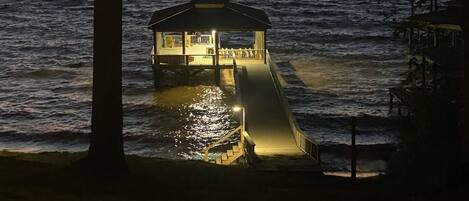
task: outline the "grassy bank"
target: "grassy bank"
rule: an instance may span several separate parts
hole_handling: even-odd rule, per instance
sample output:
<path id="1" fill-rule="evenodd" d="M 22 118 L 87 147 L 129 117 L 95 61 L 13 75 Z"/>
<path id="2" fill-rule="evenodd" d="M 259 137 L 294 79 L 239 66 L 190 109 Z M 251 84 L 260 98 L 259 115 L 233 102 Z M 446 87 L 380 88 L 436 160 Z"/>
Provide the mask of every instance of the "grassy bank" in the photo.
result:
<path id="1" fill-rule="evenodd" d="M 127 160 L 131 174 L 127 176 L 104 180 L 86 176 L 74 162 L 84 157 L 85 153 L 44 153 L 34 154 L 14 153 L 2 151 L 0 155 L 0 200 L 4 201 L 13 200 L 32 200 L 36 201 L 47 200 L 65 200 L 69 201 L 78 200 L 237 200 L 401 200 L 412 199 L 407 194 L 401 193 L 385 178 L 369 178 L 352 182 L 347 178 L 340 178 L 311 173 L 287 172 L 262 172 L 236 167 L 225 167 L 209 164 L 199 161 L 182 161 L 153 158 L 145 158 L 134 156 L 128 156 Z"/>

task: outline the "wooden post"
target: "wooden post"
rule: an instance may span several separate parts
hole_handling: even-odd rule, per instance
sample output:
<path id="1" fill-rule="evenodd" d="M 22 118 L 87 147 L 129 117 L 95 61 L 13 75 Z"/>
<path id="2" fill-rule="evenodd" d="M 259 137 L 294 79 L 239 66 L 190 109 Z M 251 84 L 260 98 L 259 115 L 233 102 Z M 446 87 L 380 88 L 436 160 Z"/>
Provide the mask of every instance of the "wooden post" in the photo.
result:
<path id="1" fill-rule="evenodd" d="M 152 60 L 153 58 L 153 64 L 156 64 L 157 47 L 157 34 L 156 36 L 157 32 L 155 31 L 153 31 L 153 55 Z"/>
<path id="2" fill-rule="evenodd" d="M 454 48 L 456 47 L 455 40 L 455 33 L 453 30 L 451 33 L 451 47 Z"/>
<path id="3" fill-rule="evenodd" d="M 188 84 L 189 82 L 190 73 L 189 64 L 189 57 L 190 56 L 186 55 L 186 36 L 185 32 L 181 32 L 182 36 L 182 54 L 184 59 L 184 63 L 185 65 L 183 69 L 183 79 L 184 84 Z"/>
<path id="4" fill-rule="evenodd" d="M 154 87 L 155 88 L 159 87 L 160 83 L 160 79 L 161 73 L 159 69 L 159 62 L 157 56 L 157 47 L 158 49 L 157 42 L 157 32 L 155 31 L 154 30 L 153 35 L 154 40 L 153 43 L 154 46 L 153 51 L 153 58 L 152 56 L 153 62 L 152 67 L 153 71 L 153 75 Z"/>
<path id="5" fill-rule="evenodd" d="M 242 144 L 246 143 L 245 142 L 244 136 L 245 128 L 245 109 L 246 108 L 242 107 L 241 120 L 241 139 L 240 139 Z"/>
<path id="6" fill-rule="evenodd" d="M 408 43 L 409 47 L 411 53 L 413 53 L 413 41 L 414 29 L 412 28 L 410 28 L 408 39 Z"/>
<path id="7" fill-rule="evenodd" d="M 390 104 L 389 109 L 389 113 L 392 113 L 393 107 L 393 95 L 390 91 L 389 94 L 389 100 Z"/>
<path id="8" fill-rule="evenodd" d="M 410 28 L 409 33 L 410 31 L 408 38 L 409 41 L 408 42 L 409 47 L 411 54 L 413 51 L 413 42 L 412 44 L 413 36 L 413 32 L 414 32 L 413 28 Z M 411 6 L 411 16 L 414 16 L 415 12 L 415 0 L 410 0 Z"/>
<path id="9" fill-rule="evenodd" d="M 426 86 L 426 57 L 424 54 L 422 57 L 422 65 L 421 63 L 422 69 L 422 87 L 425 88 Z"/>
<path id="10" fill-rule="evenodd" d="M 414 5 L 415 0 L 411 0 L 411 16 L 414 16 L 415 10 L 415 3 Z"/>
<path id="11" fill-rule="evenodd" d="M 264 33 L 263 35 L 264 43 L 263 41 L 264 45 L 264 64 L 267 64 L 267 30 L 266 30 L 262 33 Z"/>
<path id="12" fill-rule="evenodd" d="M 185 84 L 189 84 L 190 76 L 189 60 L 189 55 L 184 55 L 185 64 L 184 71 L 184 82 Z"/>
<path id="13" fill-rule="evenodd" d="M 399 101 L 397 107 L 398 105 L 398 115 L 401 116 L 402 115 L 401 110 L 401 104 Z"/>
<path id="14" fill-rule="evenodd" d="M 437 87 L 437 81 L 436 83 L 437 77 L 437 67 L 436 63 L 433 63 L 432 68 L 432 85 L 433 91 L 436 91 Z"/>
<path id="15" fill-rule="evenodd" d="M 182 34 L 182 54 L 185 55 L 186 53 L 186 38 L 185 40 L 186 35 L 185 32 L 180 33 Z"/>
<path id="16" fill-rule="evenodd" d="M 220 84 L 220 72 L 221 74 L 219 63 L 219 33 L 217 30 L 215 33 L 215 83 L 218 87 Z"/>
<path id="17" fill-rule="evenodd" d="M 460 64 L 461 69 L 463 69 L 463 74 L 464 78 L 462 82 L 459 84 L 461 84 L 462 98 L 463 100 L 461 101 L 462 107 L 462 115 L 463 121 L 462 125 L 463 129 L 461 130 L 462 134 L 461 133 L 462 137 L 463 144 L 462 142 L 463 155 L 466 156 L 462 159 L 465 160 L 468 164 L 469 162 L 469 69 L 466 67 L 469 65 L 467 59 L 464 59 L 464 63 Z M 463 30 L 467 30 L 466 31 L 462 33 L 462 38 L 467 38 L 468 36 L 467 29 L 469 24 L 467 20 L 463 23 Z M 463 40 L 463 47 L 468 45 L 467 40 Z"/>
<path id="18" fill-rule="evenodd" d="M 356 150 L 355 140 L 356 132 L 356 118 L 354 117 L 352 117 L 352 126 L 351 135 L 352 133 L 351 139 L 352 143 L 351 144 L 351 150 L 352 148 L 351 155 L 351 177 L 354 181 L 356 178 L 356 159 L 357 161 Z"/>
<path id="19" fill-rule="evenodd" d="M 434 4 L 433 0 L 430 0 L 430 6 L 429 4 L 430 9 L 429 9 L 431 13 L 433 10 L 433 2 Z"/>

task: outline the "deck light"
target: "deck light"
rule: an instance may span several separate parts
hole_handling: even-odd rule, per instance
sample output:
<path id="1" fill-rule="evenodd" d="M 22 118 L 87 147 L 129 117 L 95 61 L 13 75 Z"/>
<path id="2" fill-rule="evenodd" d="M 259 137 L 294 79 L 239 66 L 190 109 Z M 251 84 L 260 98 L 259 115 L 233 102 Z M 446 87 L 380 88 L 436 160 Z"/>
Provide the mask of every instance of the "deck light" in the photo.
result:
<path id="1" fill-rule="evenodd" d="M 245 115 L 245 111 L 244 107 L 235 105 L 233 108 L 233 111 L 239 113 L 237 112 L 242 112 L 242 114 L 240 116 L 241 132 L 240 131 L 241 135 L 241 142 L 244 143 L 244 137 L 243 135 L 246 131 Z"/>
<path id="2" fill-rule="evenodd" d="M 238 112 L 242 110 L 242 107 L 238 106 L 234 106 L 233 109 L 234 112 Z"/>

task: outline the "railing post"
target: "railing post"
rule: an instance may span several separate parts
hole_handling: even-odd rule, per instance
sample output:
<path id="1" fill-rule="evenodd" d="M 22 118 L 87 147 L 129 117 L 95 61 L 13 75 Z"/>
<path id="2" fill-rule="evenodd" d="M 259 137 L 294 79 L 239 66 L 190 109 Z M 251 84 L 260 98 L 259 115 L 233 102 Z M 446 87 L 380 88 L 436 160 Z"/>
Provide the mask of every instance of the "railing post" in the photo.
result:
<path id="1" fill-rule="evenodd" d="M 423 56 L 422 57 L 422 62 L 421 66 L 422 74 L 422 87 L 425 88 L 426 88 L 426 59 L 425 55 Z"/>
<path id="2" fill-rule="evenodd" d="M 242 144 L 244 145 L 245 141 L 244 137 L 245 127 L 245 108 L 243 107 L 242 106 L 241 122 L 241 129 L 240 134 L 241 132 L 241 139 L 240 139 Z"/>
<path id="3" fill-rule="evenodd" d="M 218 87 L 220 84 L 220 75 L 221 73 L 219 63 L 219 31 L 215 32 L 215 49 L 214 47 L 215 53 L 215 82 Z"/>
<path id="4" fill-rule="evenodd" d="M 356 159 L 357 161 L 356 152 L 355 140 L 356 130 L 356 118 L 354 117 L 352 117 L 352 122 L 351 120 L 352 125 L 351 134 L 352 134 L 351 141 L 352 141 L 351 146 L 352 151 L 351 155 L 351 177 L 354 181 L 356 178 Z"/>
<path id="5" fill-rule="evenodd" d="M 389 113 L 392 113 L 393 107 L 393 103 L 394 105 L 393 100 L 393 95 L 391 91 L 389 93 Z"/>

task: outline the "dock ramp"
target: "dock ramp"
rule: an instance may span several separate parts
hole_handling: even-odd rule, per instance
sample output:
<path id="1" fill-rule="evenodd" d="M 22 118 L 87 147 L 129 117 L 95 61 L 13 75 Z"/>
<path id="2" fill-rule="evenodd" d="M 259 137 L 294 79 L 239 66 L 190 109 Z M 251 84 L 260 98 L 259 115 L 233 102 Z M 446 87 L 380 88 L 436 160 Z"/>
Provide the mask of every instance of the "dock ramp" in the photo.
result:
<path id="1" fill-rule="evenodd" d="M 256 165 L 259 169 L 274 170 L 305 170 L 318 171 L 320 162 L 318 144 L 311 138 L 301 131 L 295 119 L 289 110 L 288 105 L 274 67 L 268 56 L 266 64 L 260 63 L 241 63 L 238 67 L 240 74 L 241 101 L 246 111 L 246 128 L 255 144 L 255 153 L 260 160 Z"/>

